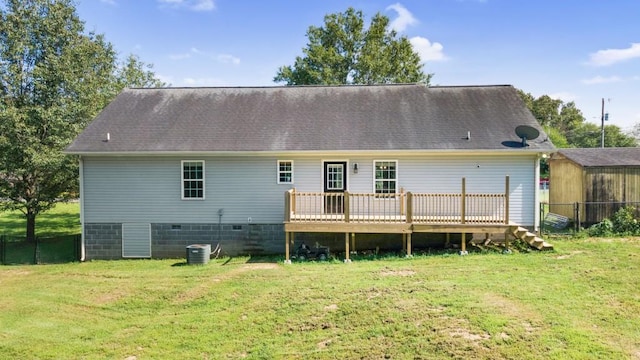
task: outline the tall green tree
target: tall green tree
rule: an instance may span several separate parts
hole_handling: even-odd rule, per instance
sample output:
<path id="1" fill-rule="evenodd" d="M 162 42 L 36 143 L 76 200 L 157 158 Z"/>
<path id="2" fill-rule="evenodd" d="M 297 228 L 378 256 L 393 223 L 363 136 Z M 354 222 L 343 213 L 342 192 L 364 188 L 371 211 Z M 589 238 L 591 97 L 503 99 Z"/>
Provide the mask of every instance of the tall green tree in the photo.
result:
<path id="1" fill-rule="evenodd" d="M 601 138 L 602 130 L 601 126 L 591 123 L 585 122 L 578 127 L 567 133 L 567 139 L 573 147 L 594 148 L 601 147 Z M 605 125 L 604 129 L 605 133 L 604 143 L 605 147 L 634 147 L 638 145 L 637 140 L 632 136 L 625 134 L 617 125 Z"/>
<path id="2" fill-rule="evenodd" d="M 143 78 L 138 84 L 162 85 L 151 81 L 154 77 L 137 58 L 129 58 L 119 66 L 115 50 L 101 35 L 84 32 L 84 25 L 77 15 L 74 2 L 70 0 L 5 0 L 0 3 L 0 210 L 19 210 L 25 214 L 27 222 L 26 235 L 29 240 L 35 239 L 35 221 L 38 214 L 51 208 L 59 201 L 64 201 L 77 186 L 77 158 L 63 155 L 62 151 L 85 126 L 123 87 L 137 79 Z"/>
<path id="3" fill-rule="evenodd" d="M 320 85 L 402 83 L 423 83 L 428 85 L 432 75 L 423 72 L 423 66 L 419 54 L 415 52 L 407 37 L 398 35 L 396 31 L 389 29 L 390 18 L 378 13 L 372 19 L 369 27 L 365 29 L 363 12 L 350 8 L 343 13 L 328 14 L 324 18 L 324 27 L 309 26 L 307 33 L 308 45 L 303 50 L 304 56 L 296 57 L 294 65 L 281 67 L 274 78 L 275 82 L 291 85 Z"/>
<path id="4" fill-rule="evenodd" d="M 585 119 L 582 113 L 576 106 L 574 102 L 564 103 L 562 100 L 554 99 L 547 95 L 543 95 L 537 98 L 521 90 L 517 90 L 520 96 L 533 115 L 545 129 L 555 146 L 560 148 L 567 147 L 584 148 L 601 147 L 601 127 L 595 124 L 585 122 Z M 637 146 L 638 143 L 635 138 L 631 135 L 624 134 L 618 126 L 612 125 L 605 125 L 605 147 L 628 147 Z"/>

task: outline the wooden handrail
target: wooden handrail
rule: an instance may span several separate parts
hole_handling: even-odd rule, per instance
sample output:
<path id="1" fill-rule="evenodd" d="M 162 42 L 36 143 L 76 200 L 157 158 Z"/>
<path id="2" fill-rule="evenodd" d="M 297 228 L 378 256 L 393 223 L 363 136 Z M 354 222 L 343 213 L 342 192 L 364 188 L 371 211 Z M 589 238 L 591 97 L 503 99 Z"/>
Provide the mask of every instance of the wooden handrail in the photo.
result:
<path id="1" fill-rule="evenodd" d="M 333 222 L 356 223 L 423 223 L 456 224 L 509 223 L 509 176 L 505 177 L 505 193 L 467 193 L 466 178 L 462 178 L 461 193 L 420 193 L 406 192 L 402 188 L 400 193 L 383 194 L 373 193 L 350 193 L 300 192 L 293 188 L 285 192 L 285 214 L 284 218 L 286 222 Z"/>

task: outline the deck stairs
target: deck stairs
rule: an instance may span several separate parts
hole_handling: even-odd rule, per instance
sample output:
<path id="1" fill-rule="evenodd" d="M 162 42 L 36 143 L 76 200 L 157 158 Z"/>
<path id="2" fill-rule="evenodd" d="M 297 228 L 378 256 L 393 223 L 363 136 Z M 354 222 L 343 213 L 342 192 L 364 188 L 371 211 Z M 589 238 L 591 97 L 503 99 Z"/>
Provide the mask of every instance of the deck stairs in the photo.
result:
<path id="1" fill-rule="evenodd" d="M 515 237 L 524 241 L 530 245 L 530 246 L 539 250 L 553 250 L 553 245 L 549 244 L 543 239 L 539 237 L 535 234 L 531 232 L 527 229 L 523 227 L 518 226 L 511 228 L 511 234 Z"/>

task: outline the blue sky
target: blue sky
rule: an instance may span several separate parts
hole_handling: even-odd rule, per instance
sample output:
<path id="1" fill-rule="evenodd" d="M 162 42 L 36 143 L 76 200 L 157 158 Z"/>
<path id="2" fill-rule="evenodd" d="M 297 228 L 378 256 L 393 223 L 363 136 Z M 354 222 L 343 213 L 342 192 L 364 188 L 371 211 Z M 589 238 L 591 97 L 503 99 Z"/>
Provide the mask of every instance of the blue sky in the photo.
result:
<path id="1" fill-rule="evenodd" d="M 609 123 L 629 131 L 640 119 L 640 0 L 536 0 L 356 0 L 352 1 L 334 0 L 302 1 L 282 0 L 79 0 L 78 13 L 85 22 L 86 30 L 104 34 L 123 57 L 130 53 L 138 54 L 144 62 L 153 64 L 155 73 L 172 86 L 274 86 L 272 79 L 280 66 L 292 64 L 307 43 L 306 30 L 311 25 L 322 26 L 324 15 L 344 11 L 350 6 L 363 11 L 368 21 L 377 11 L 388 16 L 399 33 L 408 37 L 421 55 L 425 71 L 434 74 L 432 85 L 467 85 L 510 84 L 536 96 L 545 94 L 567 101 L 575 101 L 588 121 L 600 124 L 601 98 L 605 98 L 605 111 L 609 113 Z"/>

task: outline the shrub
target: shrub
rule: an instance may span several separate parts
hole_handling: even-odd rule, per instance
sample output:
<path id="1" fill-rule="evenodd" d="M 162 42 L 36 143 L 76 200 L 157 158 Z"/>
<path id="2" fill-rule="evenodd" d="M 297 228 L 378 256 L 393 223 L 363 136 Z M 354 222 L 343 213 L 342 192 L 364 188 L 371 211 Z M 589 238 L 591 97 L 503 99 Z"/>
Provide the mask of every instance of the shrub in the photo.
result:
<path id="1" fill-rule="evenodd" d="M 613 223 L 608 219 L 604 219 L 602 222 L 595 224 L 588 228 L 587 232 L 588 232 L 589 236 L 598 237 L 606 236 L 610 236 L 614 234 L 613 227 Z"/>
<path id="2" fill-rule="evenodd" d="M 635 217 L 636 209 L 632 206 L 627 206 L 620 209 L 612 216 L 611 220 L 613 225 L 613 229 L 615 233 L 622 235 L 635 235 L 640 234 L 640 229 L 638 221 Z"/>
<path id="3" fill-rule="evenodd" d="M 587 231 L 590 236 L 600 236 L 623 235 L 640 235 L 640 223 L 635 217 L 636 209 L 631 206 L 627 206 L 620 209 L 609 219 L 605 219 L 601 222 L 593 225 Z"/>

